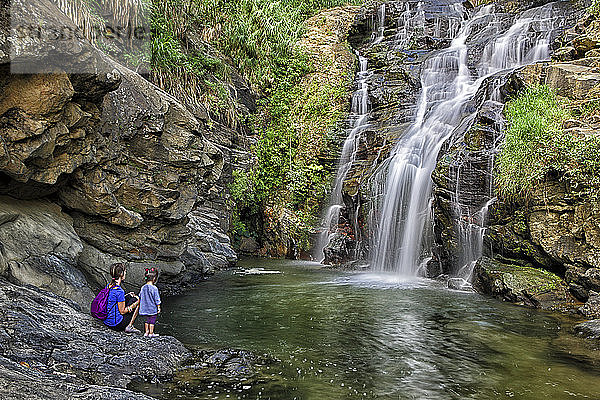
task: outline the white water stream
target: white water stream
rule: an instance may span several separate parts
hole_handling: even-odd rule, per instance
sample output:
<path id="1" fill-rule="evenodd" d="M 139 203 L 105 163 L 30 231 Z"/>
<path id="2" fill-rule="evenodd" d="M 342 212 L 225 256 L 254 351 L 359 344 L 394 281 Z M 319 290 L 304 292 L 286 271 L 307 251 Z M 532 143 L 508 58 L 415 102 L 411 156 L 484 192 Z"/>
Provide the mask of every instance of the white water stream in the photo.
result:
<path id="1" fill-rule="evenodd" d="M 358 89 L 352 95 L 351 111 L 348 119 L 352 127 L 344 142 L 338 164 L 332 192 L 329 201 L 329 205 L 323 217 L 321 231 L 317 239 L 315 259 L 323 261 L 325 257 L 324 250 L 332 238 L 337 233 L 341 211 L 344 206 L 342 191 L 344 181 L 355 160 L 361 135 L 368 127 L 369 110 L 368 101 L 368 80 L 372 74 L 368 69 L 367 59 L 356 52 L 359 60 L 359 69 L 355 81 Z M 374 44 L 380 43 L 384 38 L 386 7 L 385 3 L 379 7 L 376 17 L 375 28 L 370 41 Z"/>
<path id="2" fill-rule="evenodd" d="M 357 77 L 358 88 L 352 95 L 351 113 L 349 117 L 352 127 L 344 143 L 339 161 L 329 206 L 326 210 L 323 220 L 323 226 L 318 238 L 316 249 L 317 249 L 316 259 L 320 260 L 324 259 L 324 249 L 331 239 L 332 235 L 336 234 L 341 210 L 344 205 L 342 195 L 343 183 L 355 159 L 361 134 L 368 126 L 368 117 L 369 113 L 368 100 L 368 86 L 367 81 L 371 74 L 368 70 L 366 58 L 358 55 L 360 68 Z"/>

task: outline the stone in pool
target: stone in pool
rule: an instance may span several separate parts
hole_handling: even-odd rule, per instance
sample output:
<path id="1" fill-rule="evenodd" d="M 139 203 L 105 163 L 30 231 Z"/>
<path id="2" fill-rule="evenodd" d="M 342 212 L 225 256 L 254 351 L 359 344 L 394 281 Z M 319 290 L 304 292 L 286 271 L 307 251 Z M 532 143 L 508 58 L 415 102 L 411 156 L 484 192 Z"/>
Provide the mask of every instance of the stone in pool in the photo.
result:
<path id="1" fill-rule="evenodd" d="M 462 278 L 450 278 L 447 283 L 449 289 L 458 290 L 472 290 L 472 286 L 469 282 Z"/>
<path id="2" fill-rule="evenodd" d="M 578 324 L 574 326 L 574 331 L 578 334 L 587 338 L 594 339 L 600 339 L 600 319 L 595 319 Z"/>

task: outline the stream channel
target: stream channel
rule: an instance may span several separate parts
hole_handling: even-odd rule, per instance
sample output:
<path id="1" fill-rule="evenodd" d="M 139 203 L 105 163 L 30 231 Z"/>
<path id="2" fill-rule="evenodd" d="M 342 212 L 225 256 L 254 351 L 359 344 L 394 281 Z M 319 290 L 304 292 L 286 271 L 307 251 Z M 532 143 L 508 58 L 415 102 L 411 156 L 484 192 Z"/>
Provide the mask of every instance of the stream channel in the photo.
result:
<path id="1" fill-rule="evenodd" d="M 395 275 L 334 271 L 315 263 L 287 260 L 244 259 L 240 263 L 240 267 L 282 271 L 278 274 L 241 275 L 231 271 L 220 272 L 196 289 L 180 296 L 165 299 L 157 330 L 161 334 L 172 335 L 190 347 L 208 349 L 239 348 L 276 359 L 260 367 L 260 377 L 231 386 L 196 378 L 187 384 L 203 386 L 197 390 L 183 391 L 149 383 L 136 388 L 161 399 L 350 399 L 354 398 L 403 399 L 568 399 L 579 398 L 600 399 L 600 352 L 598 346 L 573 335 L 571 326 L 578 321 L 561 315 L 507 304 L 469 292 L 451 291 L 437 281 L 415 278 L 406 281 Z"/>

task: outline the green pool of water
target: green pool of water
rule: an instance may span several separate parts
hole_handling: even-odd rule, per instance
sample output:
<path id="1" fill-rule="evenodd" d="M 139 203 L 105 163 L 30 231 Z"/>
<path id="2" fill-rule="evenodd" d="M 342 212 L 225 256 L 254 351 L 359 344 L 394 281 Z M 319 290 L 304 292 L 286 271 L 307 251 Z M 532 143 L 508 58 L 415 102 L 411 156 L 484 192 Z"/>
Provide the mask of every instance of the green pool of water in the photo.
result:
<path id="1" fill-rule="evenodd" d="M 219 273 L 196 289 L 184 295 L 165 300 L 157 332 L 174 336 L 186 344 L 210 348 L 233 347 L 271 355 L 281 361 L 262 372 L 273 377 L 272 381 L 247 386 L 239 390 L 229 390 L 216 385 L 192 396 L 144 388 L 147 392 L 165 398 L 227 399 L 232 398 L 289 399 L 351 399 L 355 398 L 408 399 L 566 399 L 581 398 L 600 399 L 600 355 L 589 343 L 570 334 L 572 322 L 561 316 L 506 304 L 471 293 L 451 291 L 439 283 L 427 280 L 404 280 L 397 277 L 325 270 L 316 264 L 294 261 L 249 259 L 241 263 L 242 267 L 282 271 L 282 274 L 240 275 L 229 272 Z"/>

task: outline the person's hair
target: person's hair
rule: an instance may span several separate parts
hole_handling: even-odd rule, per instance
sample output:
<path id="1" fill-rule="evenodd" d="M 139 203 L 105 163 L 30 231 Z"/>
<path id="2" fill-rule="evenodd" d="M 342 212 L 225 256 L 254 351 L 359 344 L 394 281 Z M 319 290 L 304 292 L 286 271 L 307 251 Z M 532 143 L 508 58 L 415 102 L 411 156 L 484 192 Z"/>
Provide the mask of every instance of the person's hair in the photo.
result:
<path id="1" fill-rule="evenodd" d="M 150 267 L 152 268 L 146 268 L 145 271 L 145 278 L 146 282 L 153 281 L 155 282 L 158 279 L 159 273 L 158 269 L 154 267 Z"/>
<path id="2" fill-rule="evenodd" d="M 126 271 L 127 267 L 122 263 L 115 263 L 111 265 L 110 272 L 112 279 L 113 283 L 122 276 L 123 276 Z"/>

